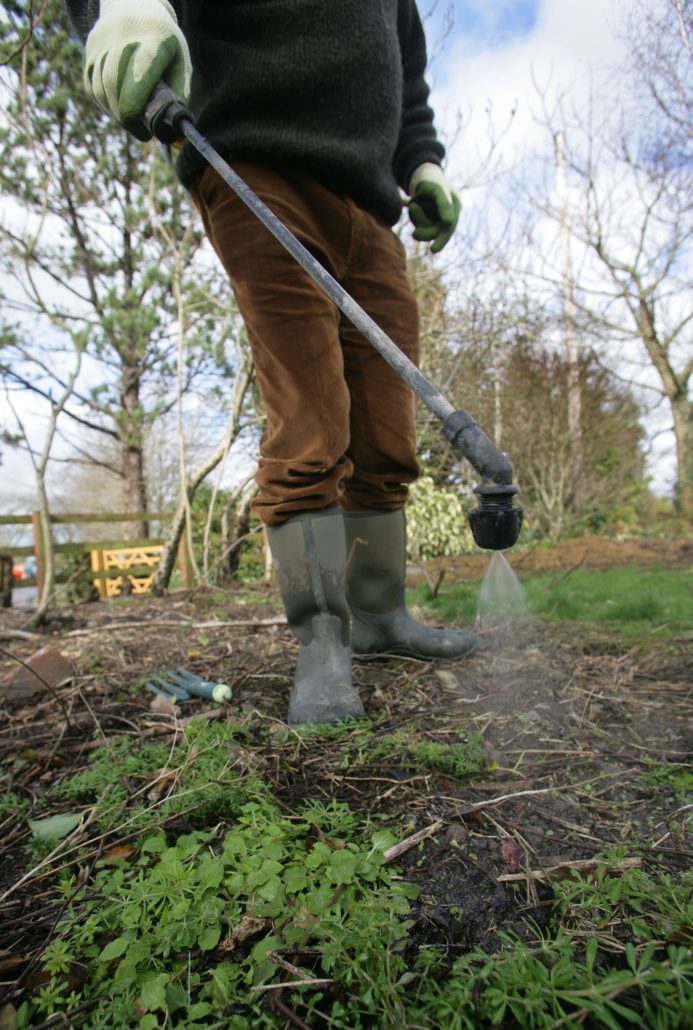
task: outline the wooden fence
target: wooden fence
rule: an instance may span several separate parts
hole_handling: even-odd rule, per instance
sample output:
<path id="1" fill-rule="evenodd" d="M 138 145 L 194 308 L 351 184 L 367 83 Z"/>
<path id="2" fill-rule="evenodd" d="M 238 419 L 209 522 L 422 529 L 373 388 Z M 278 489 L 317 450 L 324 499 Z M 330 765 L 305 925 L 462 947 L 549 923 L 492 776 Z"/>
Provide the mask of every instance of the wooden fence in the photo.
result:
<path id="1" fill-rule="evenodd" d="M 127 579 L 135 583 L 152 576 L 156 566 L 155 553 L 165 542 L 165 538 L 125 539 L 53 543 L 54 554 L 90 556 L 91 569 L 56 576 L 56 583 L 77 582 L 93 582 L 104 597 L 115 593 L 108 585 L 121 578 L 127 568 Z M 18 515 L 0 515 L 0 525 L 31 525 L 33 538 L 32 545 L 1 547 L 3 554 L 14 561 L 33 556 L 36 564 L 36 575 L 14 580 L 14 586 L 36 586 L 42 588 L 45 568 L 42 516 L 40 512 Z M 50 515 L 50 525 L 171 521 L 173 512 L 141 513 L 91 513 Z M 193 586 L 193 565 L 184 533 L 178 548 L 178 563 L 181 587 Z M 127 552 L 131 550 L 136 560 L 134 564 L 127 562 Z M 136 585 L 135 592 L 142 592 Z M 120 557 L 112 552 L 121 552 Z M 7 604 L 6 593 L 3 603 Z"/>

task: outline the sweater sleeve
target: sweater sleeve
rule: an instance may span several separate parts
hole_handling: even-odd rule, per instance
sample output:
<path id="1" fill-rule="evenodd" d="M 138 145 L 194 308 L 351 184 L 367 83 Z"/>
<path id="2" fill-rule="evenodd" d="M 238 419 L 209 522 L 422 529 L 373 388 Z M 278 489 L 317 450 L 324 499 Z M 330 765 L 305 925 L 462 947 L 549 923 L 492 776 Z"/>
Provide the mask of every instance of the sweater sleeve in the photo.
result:
<path id="1" fill-rule="evenodd" d="M 400 0 L 398 26 L 403 74 L 403 104 L 400 134 L 393 161 L 393 171 L 399 185 L 406 191 L 413 172 L 422 163 L 428 161 L 441 164 L 446 151 L 438 139 L 433 121 L 434 115 L 428 101 L 429 89 L 424 77 L 427 59 L 425 35 L 415 0 Z"/>
<path id="2" fill-rule="evenodd" d="M 77 36 L 84 43 L 99 14 L 99 0 L 66 0 L 66 8 L 69 20 Z"/>

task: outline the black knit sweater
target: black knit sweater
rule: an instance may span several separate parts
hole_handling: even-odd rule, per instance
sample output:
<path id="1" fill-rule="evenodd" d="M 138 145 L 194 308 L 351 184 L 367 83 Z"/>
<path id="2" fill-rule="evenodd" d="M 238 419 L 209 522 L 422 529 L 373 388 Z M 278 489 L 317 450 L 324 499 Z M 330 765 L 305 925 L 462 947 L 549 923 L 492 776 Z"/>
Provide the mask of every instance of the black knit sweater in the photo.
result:
<path id="1" fill-rule="evenodd" d="M 393 225 L 402 209 L 398 186 L 405 188 L 415 168 L 424 161 L 441 162 L 445 151 L 436 136 L 424 75 L 426 60 L 425 39 L 415 0 L 172 0 L 191 51 L 193 75 L 190 105 L 199 130 L 225 158 L 256 160 L 276 166 L 300 168 L 337 192 L 346 194 Z M 98 13 L 98 0 L 66 0 L 69 15 L 84 40 Z M 182 183 L 189 186 L 204 164 L 190 145 L 185 143 L 176 167 Z"/>

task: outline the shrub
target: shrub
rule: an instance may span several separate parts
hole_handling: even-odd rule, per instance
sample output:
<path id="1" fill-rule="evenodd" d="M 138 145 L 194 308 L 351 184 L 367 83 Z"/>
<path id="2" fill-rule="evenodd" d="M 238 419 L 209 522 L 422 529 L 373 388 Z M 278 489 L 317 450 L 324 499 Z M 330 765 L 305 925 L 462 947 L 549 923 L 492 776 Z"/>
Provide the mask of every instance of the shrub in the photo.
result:
<path id="1" fill-rule="evenodd" d="M 410 558 L 414 560 L 453 556 L 463 552 L 472 552 L 475 547 L 472 535 L 467 523 L 467 513 L 468 503 L 457 487 L 439 488 L 431 476 L 423 476 L 413 485 L 407 507 L 408 551 Z"/>

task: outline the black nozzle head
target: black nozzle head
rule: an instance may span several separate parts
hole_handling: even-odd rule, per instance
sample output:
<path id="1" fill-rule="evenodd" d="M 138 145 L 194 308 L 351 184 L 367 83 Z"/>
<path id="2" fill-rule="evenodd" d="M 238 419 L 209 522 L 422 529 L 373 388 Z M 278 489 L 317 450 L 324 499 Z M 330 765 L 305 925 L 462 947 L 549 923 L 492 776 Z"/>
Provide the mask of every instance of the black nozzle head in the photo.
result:
<path id="1" fill-rule="evenodd" d="M 475 489 L 481 503 L 468 514 L 468 521 L 477 546 L 487 549 L 502 550 L 513 546 L 518 539 L 524 514 L 522 507 L 513 502 L 518 489 L 515 485 L 505 485 L 483 484 Z"/>

